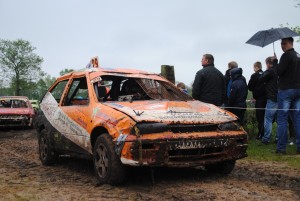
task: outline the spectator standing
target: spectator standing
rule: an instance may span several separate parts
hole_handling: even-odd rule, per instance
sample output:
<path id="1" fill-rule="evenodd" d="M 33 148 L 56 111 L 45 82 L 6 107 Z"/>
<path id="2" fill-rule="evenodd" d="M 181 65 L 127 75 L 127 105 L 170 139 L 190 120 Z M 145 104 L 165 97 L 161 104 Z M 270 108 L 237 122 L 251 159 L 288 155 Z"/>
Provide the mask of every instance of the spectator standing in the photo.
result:
<path id="1" fill-rule="evenodd" d="M 263 82 L 259 83 L 258 84 L 258 80 L 261 76 L 263 74 L 261 62 L 258 61 L 253 64 L 254 73 L 252 74 L 248 84 L 248 88 L 252 93 L 255 100 L 256 116 L 256 117 L 258 124 L 258 132 L 256 138 L 256 139 L 261 140 L 261 139 L 264 134 L 264 127 L 265 109 L 267 101 L 266 96 L 265 87 Z"/>
<path id="2" fill-rule="evenodd" d="M 293 45 L 293 38 L 285 38 L 281 40 L 281 47 L 284 52 L 281 57 L 277 68 L 278 78 L 278 98 L 277 96 L 278 104 L 278 108 L 277 121 L 278 125 L 277 130 L 278 139 L 276 153 L 281 154 L 286 154 L 287 136 L 287 129 L 289 110 L 293 113 L 293 120 L 296 132 L 296 139 L 297 153 L 300 154 L 300 78 L 300 55 L 294 50 Z M 274 59 L 274 62 L 277 63 L 277 59 Z"/>
<path id="3" fill-rule="evenodd" d="M 241 69 L 243 68 L 235 68 L 230 71 L 232 82 L 230 93 L 228 100 L 228 106 L 231 108 L 227 109 L 239 117 L 239 121 L 243 126 L 244 119 L 244 115 L 247 107 L 246 102 L 248 91 L 247 84 L 245 79 L 242 75 L 243 70 Z"/>
<path id="4" fill-rule="evenodd" d="M 233 61 L 232 61 L 228 63 L 228 68 L 225 73 L 226 90 L 225 103 L 225 107 L 228 106 L 228 98 L 230 94 L 230 90 L 232 82 L 230 75 L 230 71 L 234 68 L 237 68 L 238 66 L 237 62 Z"/>
<path id="5" fill-rule="evenodd" d="M 185 84 L 183 82 L 179 82 L 177 85 L 178 88 L 185 93 L 188 94 L 188 90 L 186 88 Z"/>
<path id="6" fill-rule="evenodd" d="M 264 120 L 264 133 L 262 139 L 262 143 L 267 144 L 270 142 L 272 130 L 272 126 L 277 113 L 277 90 L 278 92 L 277 83 L 277 75 L 276 71 L 273 66 L 273 62 L 272 57 L 269 57 L 265 59 L 267 69 L 266 70 L 258 80 L 259 85 L 260 84 L 264 84 L 265 86 L 267 102 Z"/>
<path id="7" fill-rule="evenodd" d="M 203 68 L 196 73 L 195 79 L 193 84 L 192 95 L 193 98 L 200 101 L 213 104 L 217 106 L 221 106 L 224 102 L 225 98 L 225 78 L 221 72 L 214 66 L 214 59 L 213 55 L 209 54 L 204 54 L 201 61 Z"/>

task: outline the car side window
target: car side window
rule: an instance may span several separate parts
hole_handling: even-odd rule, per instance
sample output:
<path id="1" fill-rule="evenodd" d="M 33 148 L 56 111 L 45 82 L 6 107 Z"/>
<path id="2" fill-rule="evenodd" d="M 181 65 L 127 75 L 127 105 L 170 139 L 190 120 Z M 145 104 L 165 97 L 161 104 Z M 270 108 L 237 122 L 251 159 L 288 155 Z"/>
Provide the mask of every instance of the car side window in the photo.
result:
<path id="1" fill-rule="evenodd" d="M 50 92 L 57 102 L 58 103 L 59 103 L 64 90 L 66 85 L 68 82 L 68 80 L 65 80 L 60 82 L 50 91 L 52 92 Z"/>
<path id="2" fill-rule="evenodd" d="M 66 99 L 65 106 L 76 105 L 88 105 L 89 103 L 89 98 L 88 93 L 87 82 L 85 77 L 81 78 L 77 78 L 73 80 L 69 91 Z"/>

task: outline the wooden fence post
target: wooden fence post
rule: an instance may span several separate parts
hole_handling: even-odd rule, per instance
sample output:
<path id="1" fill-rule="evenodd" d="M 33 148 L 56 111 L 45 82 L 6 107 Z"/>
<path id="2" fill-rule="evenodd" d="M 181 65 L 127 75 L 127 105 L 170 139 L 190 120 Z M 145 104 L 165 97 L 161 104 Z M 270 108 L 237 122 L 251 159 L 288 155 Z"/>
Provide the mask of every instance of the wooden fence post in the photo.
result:
<path id="1" fill-rule="evenodd" d="M 175 77 L 174 66 L 166 65 L 161 65 L 161 75 L 163 76 L 167 79 L 174 84 L 175 84 Z"/>

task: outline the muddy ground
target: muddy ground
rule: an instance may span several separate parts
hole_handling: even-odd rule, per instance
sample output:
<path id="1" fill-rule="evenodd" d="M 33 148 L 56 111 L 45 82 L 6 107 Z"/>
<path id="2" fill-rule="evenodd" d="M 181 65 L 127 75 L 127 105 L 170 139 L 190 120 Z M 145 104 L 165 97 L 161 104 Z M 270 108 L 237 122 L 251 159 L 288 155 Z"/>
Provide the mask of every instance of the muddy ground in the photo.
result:
<path id="1" fill-rule="evenodd" d="M 42 165 L 38 158 L 36 132 L 34 129 L 11 129 L 13 130 L 0 131 L 0 200 L 98 200 L 273 200 L 300 200 L 300 170 L 292 168 L 280 163 L 251 161 L 244 159 L 238 161 L 234 170 L 229 176 L 223 176 L 206 172 L 203 168 L 193 169 L 180 169 L 160 168 L 156 169 L 144 168 L 139 168 L 129 169 L 127 182 L 122 186 L 98 185 L 94 177 L 92 163 L 85 160 L 78 160 L 67 158 L 61 158 L 55 166 L 47 167 Z"/>

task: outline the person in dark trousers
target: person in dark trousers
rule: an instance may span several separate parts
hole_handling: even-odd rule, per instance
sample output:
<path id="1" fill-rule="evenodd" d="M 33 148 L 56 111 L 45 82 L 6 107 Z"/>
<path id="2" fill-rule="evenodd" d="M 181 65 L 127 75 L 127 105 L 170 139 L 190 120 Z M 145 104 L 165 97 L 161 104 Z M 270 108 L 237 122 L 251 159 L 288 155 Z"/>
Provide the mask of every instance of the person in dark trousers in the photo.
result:
<path id="1" fill-rule="evenodd" d="M 290 111 L 288 116 L 289 132 L 289 145 L 294 145 L 295 141 L 296 131 L 295 132 L 295 127 L 294 123 L 292 119 L 293 119 L 293 113 L 291 112 Z"/>
<path id="2" fill-rule="evenodd" d="M 277 99 L 278 103 L 277 124 L 278 124 L 277 131 L 278 140 L 277 143 L 276 153 L 281 154 L 286 154 L 287 136 L 287 128 L 289 111 L 293 114 L 292 117 L 296 133 L 296 141 L 297 153 L 300 154 L 300 78 L 300 54 L 295 51 L 293 47 L 293 38 L 289 38 L 285 38 L 281 40 L 281 47 L 284 52 L 281 57 L 279 63 L 277 67 L 278 81 L 278 94 Z M 278 61 L 274 55 L 274 61 L 273 65 L 276 65 Z"/>
<path id="3" fill-rule="evenodd" d="M 267 103 L 265 108 L 266 108 L 264 120 L 264 133 L 262 139 L 262 143 L 267 144 L 270 142 L 272 130 L 272 126 L 277 113 L 277 90 L 278 92 L 277 84 L 277 75 L 276 71 L 273 66 L 272 56 L 265 59 L 266 64 L 267 68 L 264 72 L 259 78 L 258 80 L 258 84 L 264 84 L 266 93 Z"/>
<path id="4" fill-rule="evenodd" d="M 193 98 L 200 101 L 213 104 L 217 106 L 221 106 L 224 102 L 225 98 L 225 79 L 223 75 L 214 65 L 214 57 L 210 54 L 204 54 L 201 61 L 203 68 L 196 73 L 195 79 L 193 84 L 192 95 Z"/>
<path id="5" fill-rule="evenodd" d="M 252 93 L 255 100 L 256 116 L 256 117 L 258 124 L 258 132 L 256 138 L 256 139 L 261 140 L 261 139 L 264 134 L 264 127 L 265 107 L 267 102 L 265 88 L 264 83 L 258 83 L 258 80 L 263 73 L 262 69 L 262 65 L 261 62 L 258 61 L 253 64 L 254 74 L 252 74 L 248 84 L 248 88 Z"/>
<path id="6" fill-rule="evenodd" d="M 230 93 L 228 100 L 229 109 L 228 110 L 235 114 L 238 118 L 242 126 L 244 123 L 244 115 L 247 107 L 246 102 L 248 91 L 247 84 L 245 79 L 242 75 L 243 70 L 241 69 L 243 68 L 235 68 L 230 71 L 232 82 Z"/>

